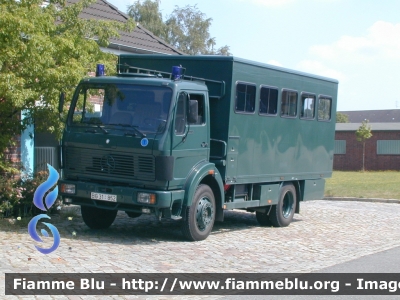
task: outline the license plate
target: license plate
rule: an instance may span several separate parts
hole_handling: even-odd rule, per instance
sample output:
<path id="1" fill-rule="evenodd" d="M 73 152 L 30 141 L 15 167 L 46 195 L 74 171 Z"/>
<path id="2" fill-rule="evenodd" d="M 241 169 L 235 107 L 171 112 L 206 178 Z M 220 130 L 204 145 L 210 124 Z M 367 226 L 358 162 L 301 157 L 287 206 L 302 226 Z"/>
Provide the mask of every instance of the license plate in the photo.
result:
<path id="1" fill-rule="evenodd" d="M 117 200 L 117 195 L 107 194 L 91 192 L 91 199 L 107 201 L 116 202 Z"/>

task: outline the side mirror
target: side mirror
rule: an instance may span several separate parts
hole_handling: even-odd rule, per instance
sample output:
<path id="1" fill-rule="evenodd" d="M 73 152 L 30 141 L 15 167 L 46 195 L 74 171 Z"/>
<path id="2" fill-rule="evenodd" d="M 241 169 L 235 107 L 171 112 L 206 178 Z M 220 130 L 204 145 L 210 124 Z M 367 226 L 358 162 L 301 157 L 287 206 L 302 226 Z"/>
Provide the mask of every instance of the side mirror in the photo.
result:
<path id="1" fill-rule="evenodd" d="M 189 107 L 188 118 L 188 122 L 194 124 L 198 122 L 198 101 L 196 100 L 189 100 Z"/>
<path id="2" fill-rule="evenodd" d="M 65 93 L 63 92 L 61 92 L 59 98 L 59 105 L 58 110 L 60 114 L 62 113 L 65 99 Z"/>

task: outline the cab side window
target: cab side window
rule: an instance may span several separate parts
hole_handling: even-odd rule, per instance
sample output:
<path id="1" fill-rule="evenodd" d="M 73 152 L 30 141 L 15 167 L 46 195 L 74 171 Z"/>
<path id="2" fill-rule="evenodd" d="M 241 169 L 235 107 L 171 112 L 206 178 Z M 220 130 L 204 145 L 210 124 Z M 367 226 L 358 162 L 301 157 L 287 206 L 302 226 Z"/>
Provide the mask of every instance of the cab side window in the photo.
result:
<path id="1" fill-rule="evenodd" d="M 175 128 L 175 132 L 178 136 L 184 134 L 186 122 L 186 110 L 187 94 L 185 93 L 181 93 L 178 98 L 177 109 L 176 108 Z"/>
<path id="2" fill-rule="evenodd" d="M 205 123 L 205 96 L 202 94 L 190 94 L 190 99 L 192 103 L 193 101 L 197 102 L 197 109 L 198 107 L 197 114 L 197 121 L 195 122 L 188 122 L 191 124 L 200 125 Z"/>

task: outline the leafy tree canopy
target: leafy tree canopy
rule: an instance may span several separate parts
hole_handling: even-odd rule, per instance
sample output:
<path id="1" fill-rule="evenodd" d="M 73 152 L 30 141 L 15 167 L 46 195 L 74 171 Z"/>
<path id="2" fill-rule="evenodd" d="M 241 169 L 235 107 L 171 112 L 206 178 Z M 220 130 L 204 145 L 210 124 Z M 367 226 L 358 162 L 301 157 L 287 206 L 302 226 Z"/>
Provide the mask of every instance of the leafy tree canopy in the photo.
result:
<path id="1" fill-rule="evenodd" d="M 146 29 L 150 31 L 157 36 L 165 40 L 167 33 L 167 27 L 163 20 L 162 14 L 159 7 L 160 0 L 153 0 L 155 1 L 147 0 L 141 2 L 138 0 L 128 7 L 128 14 L 137 22 L 143 25 Z"/>
<path id="2" fill-rule="evenodd" d="M 369 124 L 368 125 L 369 121 L 368 120 L 364 120 L 356 132 L 356 137 L 357 141 L 364 143 L 366 140 L 372 137 L 371 128 Z"/>
<path id="3" fill-rule="evenodd" d="M 68 100 L 79 80 L 90 72 L 95 71 L 96 63 L 104 63 L 109 74 L 115 69 L 116 56 L 101 51 L 99 45 L 106 46 L 110 37 L 118 36 L 118 30 L 132 31 L 135 24 L 131 21 L 125 23 L 96 20 L 87 20 L 79 18 L 80 12 L 96 0 L 82 0 L 74 4 L 66 6 L 64 0 L 54 0 L 48 1 L 48 5 L 43 5 L 43 0 L 0 0 L 0 150 L 0 157 L 4 152 L 5 148 L 9 146 L 10 140 L 35 120 L 36 131 L 45 129 L 60 134 L 62 125 L 57 112 L 59 95 L 60 91 L 66 92 Z M 19 118 L 21 110 L 26 110 L 27 116 L 22 123 Z M 4 168 L 4 163 L 0 161 L 0 170 Z"/>
<path id="4" fill-rule="evenodd" d="M 345 114 L 338 112 L 337 111 L 336 118 L 336 123 L 349 123 L 349 116 Z"/>
<path id="5" fill-rule="evenodd" d="M 218 49 L 214 49 L 216 45 L 216 39 L 210 36 L 209 29 L 212 22 L 212 18 L 207 18 L 206 15 L 199 10 L 196 5 L 192 6 L 188 5 L 182 8 L 176 6 L 173 12 L 167 17 L 165 23 L 159 7 L 160 0 L 147 0 L 141 1 L 137 0 L 135 3 L 128 7 L 128 14 L 150 31 L 184 53 L 192 55 L 204 54 L 225 55 L 232 55 L 229 51 L 229 46 L 226 45 Z"/>

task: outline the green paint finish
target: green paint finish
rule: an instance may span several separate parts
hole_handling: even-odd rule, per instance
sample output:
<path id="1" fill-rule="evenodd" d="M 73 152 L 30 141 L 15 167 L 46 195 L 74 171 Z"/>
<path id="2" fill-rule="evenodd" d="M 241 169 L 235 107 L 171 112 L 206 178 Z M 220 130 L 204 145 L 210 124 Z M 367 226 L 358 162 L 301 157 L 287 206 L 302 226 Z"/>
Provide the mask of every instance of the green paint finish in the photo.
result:
<path id="1" fill-rule="evenodd" d="M 117 196 L 117 202 L 97 201 L 98 205 L 104 204 L 105 206 L 109 205 L 113 206 L 124 205 L 130 205 L 143 206 L 142 203 L 137 202 L 137 194 L 141 192 L 149 192 L 147 189 L 116 186 L 110 186 L 106 188 L 103 184 L 83 182 L 69 181 L 62 181 L 69 184 L 75 184 L 77 192 L 72 196 L 77 198 L 77 203 L 82 203 L 82 199 L 89 199 L 92 192 L 107 194 Z M 169 208 L 171 204 L 171 199 L 181 199 L 182 195 L 183 195 L 182 191 L 151 191 L 156 194 L 156 204 L 148 206 L 154 208 Z"/>
<path id="2" fill-rule="evenodd" d="M 260 206 L 260 201 L 258 200 L 252 200 L 250 201 L 239 201 L 227 203 L 225 205 L 226 209 L 245 209 Z"/>
<path id="3" fill-rule="evenodd" d="M 224 165 L 219 164 L 218 167 L 224 179 L 229 183 L 252 183 L 275 180 L 285 180 L 315 178 L 331 176 L 333 160 L 335 114 L 338 82 L 330 79 L 231 57 L 205 56 L 173 56 L 121 55 L 120 60 L 121 65 L 126 64 L 132 66 L 169 72 L 172 65 L 181 65 L 186 68 L 186 75 L 224 81 L 226 88 L 225 95 L 222 99 L 210 98 L 210 138 L 227 142 L 227 154 Z M 316 106 L 321 95 L 329 96 L 332 100 L 331 119 L 327 121 L 317 121 L 318 107 L 315 107 L 315 119 L 300 119 L 301 103 L 301 93 L 308 93 L 316 96 Z M 239 113 L 235 112 L 236 90 L 236 82 L 252 83 L 257 87 L 256 91 L 255 112 L 251 114 Z M 278 110 L 276 116 L 259 115 L 260 85 L 278 88 Z M 298 91 L 297 108 L 298 115 L 293 118 L 284 118 L 280 116 L 281 105 L 280 98 L 283 89 Z"/>
<path id="4" fill-rule="evenodd" d="M 303 199 L 308 200 L 318 200 L 323 198 L 324 194 L 325 185 L 325 181 L 324 179 L 321 179 L 317 180 L 306 180 L 304 181 L 303 194 Z"/>
<path id="5" fill-rule="evenodd" d="M 260 186 L 256 187 L 260 189 L 260 194 L 259 198 L 260 202 L 260 206 L 272 205 L 277 204 L 278 199 L 281 185 L 279 183 L 275 183 L 273 184 L 268 184 L 258 185 Z"/>
<path id="6" fill-rule="evenodd" d="M 223 180 L 220 174 L 213 164 L 205 161 L 193 167 L 191 172 L 188 177 L 184 187 L 185 193 L 185 205 L 189 206 L 192 202 L 193 196 L 196 190 L 199 185 L 206 177 L 211 176 L 210 181 L 213 181 L 218 188 L 220 195 L 219 195 L 223 200 Z M 209 171 L 213 171 L 214 175 L 209 175 Z"/>
<path id="7" fill-rule="evenodd" d="M 76 122 L 75 99 L 72 103 L 63 140 L 63 165 L 64 181 L 79 182 L 79 197 L 90 200 L 89 182 L 100 187 L 121 187 L 118 201 L 126 205 L 132 200 L 125 193 L 141 189 L 161 196 L 162 203 L 154 205 L 160 209 L 171 208 L 167 215 L 174 215 L 179 209 L 175 205 L 190 206 L 198 185 L 206 183 L 211 186 L 218 202 L 218 215 L 221 208 L 239 208 L 264 207 L 278 202 L 282 183 L 289 181 L 298 187 L 300 200 L 321 198 L 325 178 L 331 176 L 332 172 L 337 93 L 338 84 L 336 80 L 257 63 L 233 57 L 208 56 L 121 55 L 119 61 L 119 71 L 127 73 L 114 77 L 89 78 L 82 81 L 74 97 L 84 104 L 84 99 L 79 89 L 103 87 L 106 96 L 114 95 L 109 108 L 96 121 L 106 123 Z M 134 122 L 135 128 L 127 121 L 143 119 L 155 111 L 149 108 L 153 100 L 163 113 L 162 122 L 157 129 L 150 129 Z M 248 195 L 235 199 L 225 198 L 224 185 L 247 186 Z M 270 101 L 268 109 L 260 107 L 261 87 L 270 87 L 277 102 Z M 165 73 L 171 72 L 173 65 L 186 67 L 185 80 L 172 80 L 165 77 Z M 111 113 L 120 112 L 119 122 L 129 123 L 112 126 Z M 143 74 L 132 75 L 133 72 L 153 73 L 147 70 L 158 70 L 153 74 L 163 74 L 164 78 Z M 197 119 L 189 122 L 189 109 L 197 110 Z M 161 122 L 159 117 L 151 117 L 151 122 Z M 150 91 L 153 97 L 139 96 Z M 122 96 L 118 96 L 120 91 L 126 91 Z M 230 195 L 236 194 L 230 190 Z"/>

